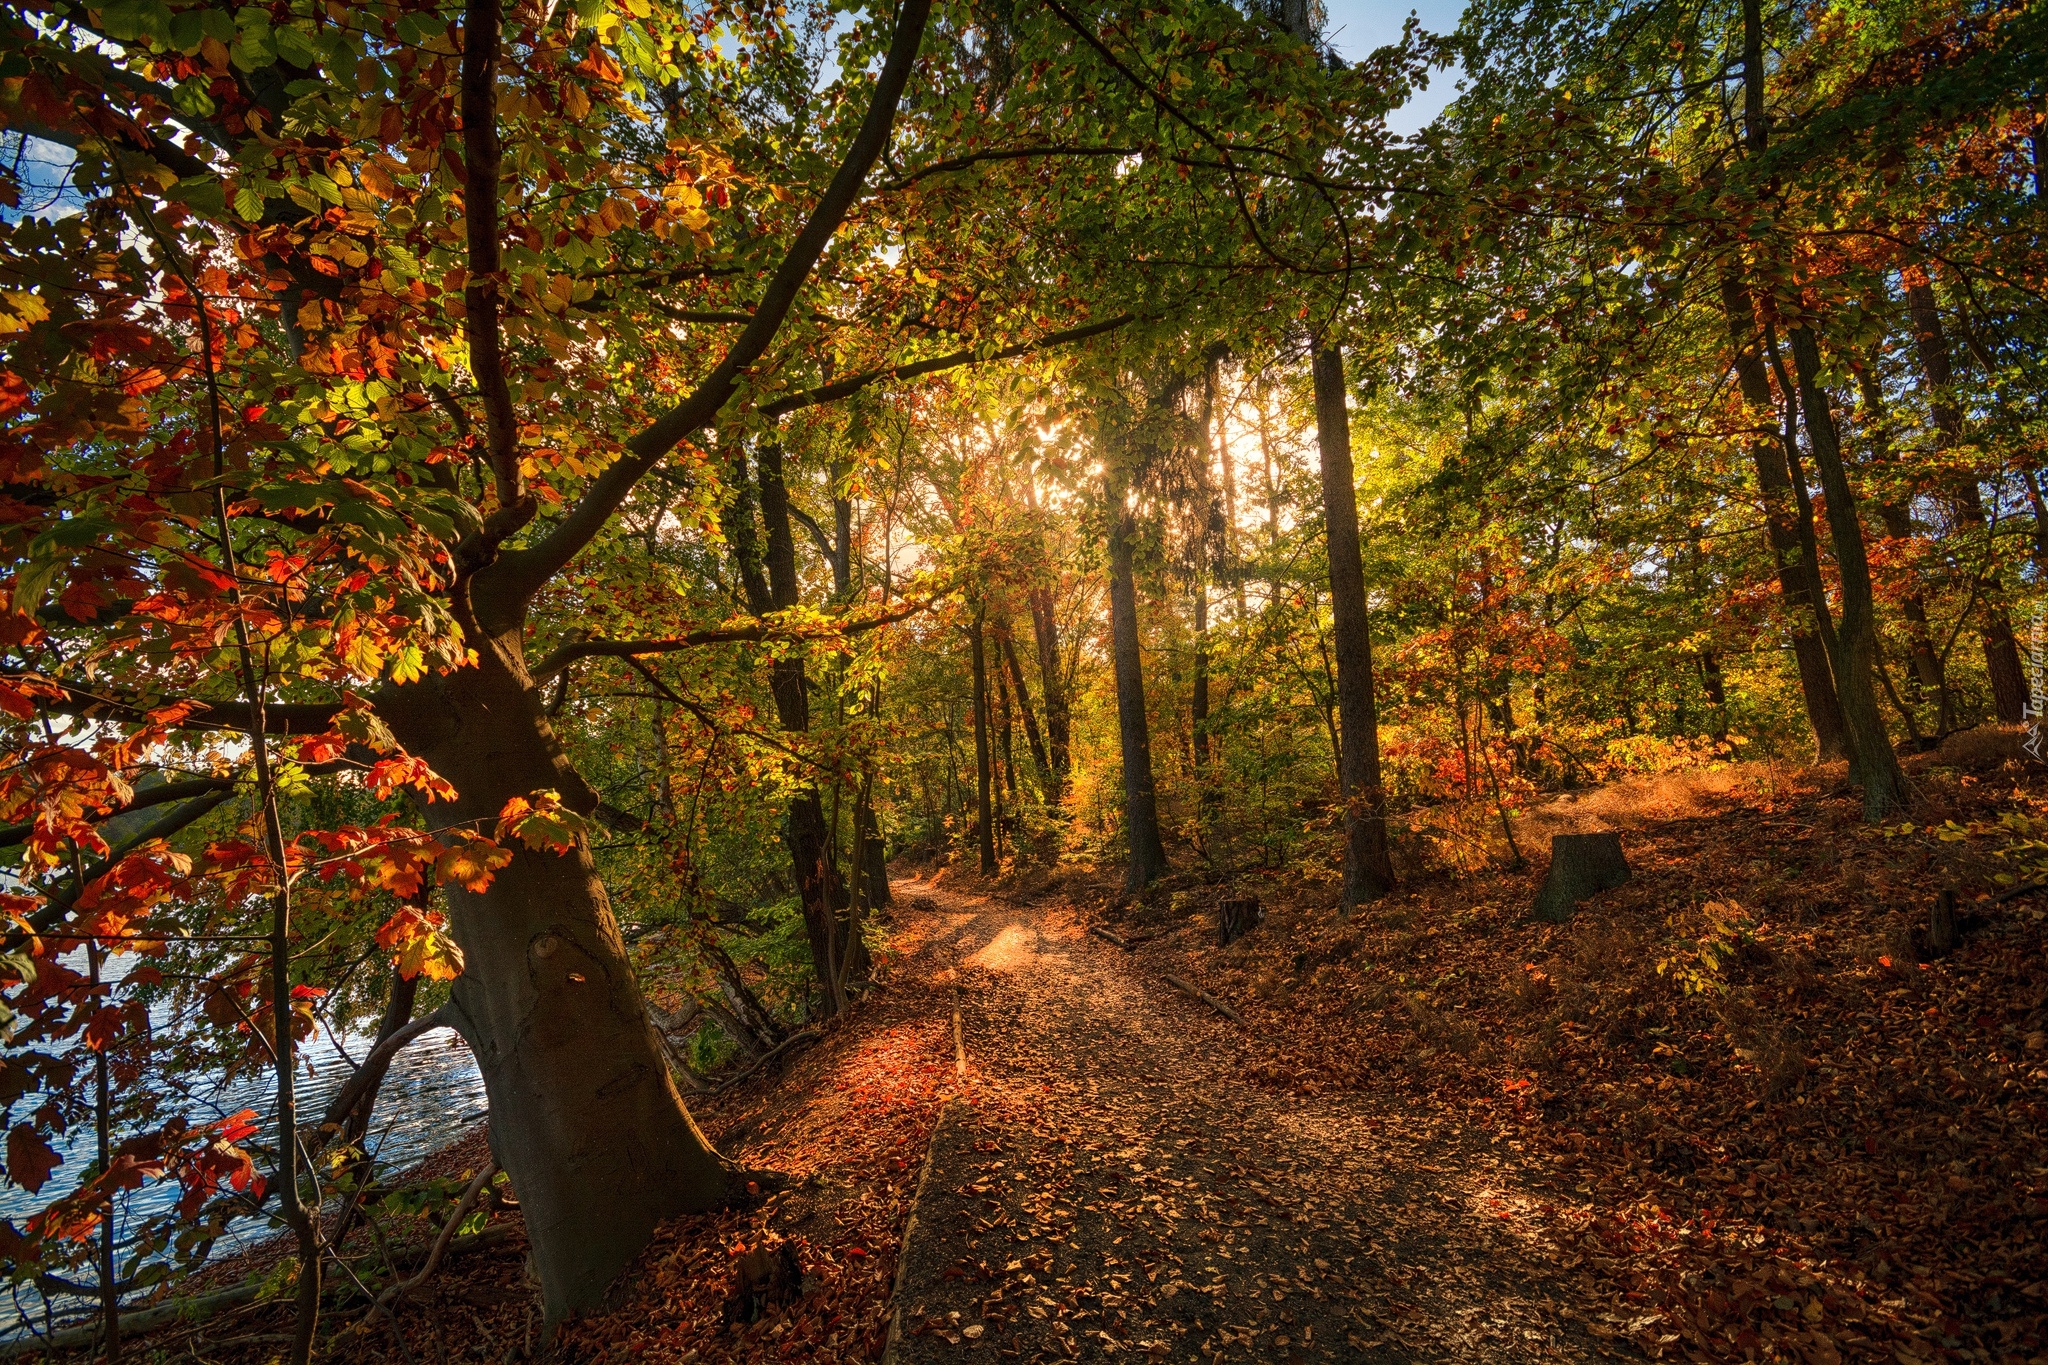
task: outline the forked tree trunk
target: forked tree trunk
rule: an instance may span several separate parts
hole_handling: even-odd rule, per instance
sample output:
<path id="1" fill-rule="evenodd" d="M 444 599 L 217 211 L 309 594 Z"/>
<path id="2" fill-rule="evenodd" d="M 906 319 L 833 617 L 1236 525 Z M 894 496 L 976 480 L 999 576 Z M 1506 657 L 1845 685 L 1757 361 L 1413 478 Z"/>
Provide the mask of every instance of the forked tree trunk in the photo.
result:
<path id="1" fill-rule="evenodd" d="M 1159 826 L 1139 640 L 1131 538 L 1134 530 L 1121 490 L 1113 487 L 1106 501 L 1110 511 L 1111 580 L 1110 585 L 1112 641 L 1128 850 L 1126 890 L 1137 893 L 1169 870 Z"/>
<path id="2" fill-rule="evenodd" d="M 1804 325 L 1791 331 L 1790 341 L 1807 431 L 1826 496 L 1826 511 L 1841 583 L 1842 599 L 1835 660 L 1838 693 L 1850 742 L 1852 777 L 1863 789 L 1866 820 L 1874 822 L 1907 805 L 1911 795 L 1877 706 L 1874 596 L 1855 495 L 1848 481 L 1829 402 L 1819 383 L 1821 361 L 1816 340 Z"/>
<path id="3" fill-rule="evenodd" d="M 1749 451 L 1763 508 L 1767 541 L 1776 568 L 1804 702 L 1820 761 L 1843 758 L 1847 753 L 1846 732 L 1825 645 L 1816 625 L 1816 613 L 1825 608 L 1825 597 L 1818 575 L 1803 554 L 1800 534 L 1795 522 L 1794 493 L 1777 435 L 1759 433 L 1750 443 Z M 1752 299 L 1740 276 L 1731 269 L 1723 272 L 1721 286 L 1725 313 L 1735 356 L 1735 367 L 1741 394 L 1754 410 L 1777 411 L 1764 361 L 1757 342 L 1757 327 Z"/>
<path id="4" fill-rule="evenodd" d="M 665 1217 L 722 1204 L 733 1195 L 735 1168 L 718 1156 L 685 1109 L 645 1009 L 625 946 L 585 841 L 566 854 L 531 850 L 512 842 L 512 860 L 481 894 L 447 886 L 451 926 L 467 960 L 451 994 L 487 1089 L 493 1150 L 520 1199 L 549 1322 L 594 1307 Z M 431 810 L 432 820 L 491 830 L 507 800 L 552 788 L 582 810 L 594 809 L 597 795 L 574 771 L 542 712 L 513 628 L 500 637 L 473 637 L 479 664 L 409 686 L 380 701 L 379 710 L 403 744 L 456 786 L 457 800 Z"/>
<path id="5" fill-rule="evenodd" d="M 1812 531 L 1812 519 L 1803 484 L 1795 486 L 1786 470 L 1797 463 L 1796 434 L 1788 417 L 1781 460 L 1760 437 L 1750 445 L 1765 511 L 1768 537 L 1792 619 L 1793 644 L 1819 760 L 1825 761 L 1848 756 L 1850 743 L 1830 650 L 1833 630 Z M 1736 355 L 1738 377 L 1745 399 L 1758 409 L 1775 411 L 1761 349 L 1761 334 L 1752 297 L 1737 265 L 1723 268 L 1721 283 L 1724 305 Z M 1744 105 L 1743 124 L 1744 155 L 1762 157 L 1769 145 L 1761 0 L 1742 0 Z M 1815 622 L 1812 632 L 1801 629 L 1805 618 Z M 1788 386 L 1787 407 L 1796 401 Z"/>
<path id="6" fill-rule="evenodd" d="M 1331 588 L 1340 734 L 1340 781 L 1345 803 L 1343 910 L 1350 911 L 1393 890 L 1394 880 L 1385 834 L 1384 792 L 1381 778 L 1374 682 L 1342 353 L 1336 347 L 1319 347 L 1311 357 Z"/>
<path id="7" fill-rule="evenodd" d="M 836 843 L 816 787 L 806 783 L 790 798 L 784 836 L 791 856 L 816 977 L 822 989 L 822 1012 L 829 1017 L 840 1013 L 845 1002 L 841 983 L 866 974 L 866 945 L 848 930 L 843 918 L 848 900 L 836 859 Z M 734 486 L 737 495 L 726 525 L 749 602 L 756 616 L 795 607 L 800 599 L 794 543 L 780 446 L 766 441 L 758 449 L 758 477 L 766 555 L 756 558 L 752 510 L 740 492 L 746 485 L 744 466 L 736 463 Z M 809 732 L 809 692 L 805 666 L 801 657 L 785 657 L 771 665 L 770 687 L 782 729 L 792 733 Z"/>

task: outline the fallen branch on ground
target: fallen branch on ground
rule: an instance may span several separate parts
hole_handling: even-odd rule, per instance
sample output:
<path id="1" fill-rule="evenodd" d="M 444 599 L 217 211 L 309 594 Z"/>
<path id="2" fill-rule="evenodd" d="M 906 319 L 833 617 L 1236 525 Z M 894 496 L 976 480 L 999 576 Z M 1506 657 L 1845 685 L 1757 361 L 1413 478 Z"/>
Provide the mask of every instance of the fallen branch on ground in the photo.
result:
<path id="1" fill-rule="evenodd" d="M 1178 989 L 1211 1007 L 1220 1014 L 1241 1025 L 1245 1023 L 1241 1016 L 1229 1005 L 1181 978 L 1168 973 L 1164 978 Z"/>
<path id="2" fill-rule="evenodd" d="M 483 1191 L 498 1170 L 496 1159 L 488 1159 L 473 1178 L 433 1244 L 425 1262 L 419 1271 L 405 1281 L 387 1288 L 378 1298 L 375 1305 L 376 1310 L 387 1311 L 430 1277 L 438 1267 L 457 1229 L 468 1216 Z"/>
<path id="3" fill-rule="evenodd" d="M 819 1035 L 815 1031 L 807 1030 L 793 1034 L 740 1072 L 721 1082 L 717 1087 L 718 1093 L 736 1086 L 768 1063 L 792 1050 L 800 1044 L 815 1042 Z"/>
<path id="4" fill-rule="evenodd" d="M 161 1329 L 198 1324 L 227 1310 L 256 1302 L 267 1281 L 252 1281 L 213 1293 L 171 1300 L 155 1306 L 121 1313 L 123 1336 L 147 1334 Z M 98 1319 L 40 1336 L 0 1344 L 0 1358 L 55 1349 L 94 1345 L 104 1339 L 104 1326 Z M 510 1224 L 498 1224 L 471 1235 L 453 1238 L 446 1246 L 443 1257 L 507 1241 L 518 1231 Z M 348 1285 L 341 1301 L 354 1296 Z M 410 1259 L 403 1251 L 399 1258 Z"/>

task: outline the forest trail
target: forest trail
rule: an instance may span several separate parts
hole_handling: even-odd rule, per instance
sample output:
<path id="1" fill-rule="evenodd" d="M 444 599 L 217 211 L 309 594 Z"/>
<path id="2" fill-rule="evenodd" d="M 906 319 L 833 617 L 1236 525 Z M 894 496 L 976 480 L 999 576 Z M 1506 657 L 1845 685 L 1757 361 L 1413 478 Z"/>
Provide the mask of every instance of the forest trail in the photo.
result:
<path id="1" fill-rule="evenodd" d="M 1240 1079 L 1239 1058 L 1255 1041 L 1093 936 L 1065 905 L 1026 906 L 899 882 L 906 972 L 925 977 L 941 1001 L 957 986 L 969 1069 L 963 1096 L 936 1130 L 901 1294 L 900 1362 L 946 1361 L 969 1349 L 1027 1362 L 1123 1357 L 1184 1361 L 1358 1361 L 1578 1359 L 1614 1354 L 1631 1320 L 1618 1312 L 1589 1332 L 1602 1307 L 1524 1246 L 1531 1199 L 1518 1191 L 1510 1165 L 1476 1133 L 1359 1095 L 1301 1098 L 1260 1090 Z"/>

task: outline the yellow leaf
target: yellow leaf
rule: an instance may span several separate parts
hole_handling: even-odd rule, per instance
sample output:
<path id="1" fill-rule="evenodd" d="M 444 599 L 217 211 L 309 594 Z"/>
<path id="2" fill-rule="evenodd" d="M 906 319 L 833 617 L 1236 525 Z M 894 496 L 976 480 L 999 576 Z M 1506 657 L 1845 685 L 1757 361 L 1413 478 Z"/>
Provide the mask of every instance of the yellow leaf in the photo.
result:
<path id="1" fill-rule="evenodd" d="M 443 882 L 454 882 L 473 892 L 480 892 L 488 888 L 496 872 L 511 861 L 511 852 L 486 839 L 471 839 L 447 849 L 435 862 L 436 877 Z"/>
<path id="2" fill-rule="evenodd" d="M 588 96 L 578 84 L 570 83 L 564 86 L 562 94 L 563 109 L 570 119 L 580 121 L 589 114 L 591 106 Z"/>
<path id="3" fill-rule="evenodd" d="M 27 291 L 8 291 L 0 295 L 4 298 L 10 311 L 0 314 L 0 334 L 24 330 L 36 323 L 46 320 L 50 315 L 47 307 L 38 295 Z"/>

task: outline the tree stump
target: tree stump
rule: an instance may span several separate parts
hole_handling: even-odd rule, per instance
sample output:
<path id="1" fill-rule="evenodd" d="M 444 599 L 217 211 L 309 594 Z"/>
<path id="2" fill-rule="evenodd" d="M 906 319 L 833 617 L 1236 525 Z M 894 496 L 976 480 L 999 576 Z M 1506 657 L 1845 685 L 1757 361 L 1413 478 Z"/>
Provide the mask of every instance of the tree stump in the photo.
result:
<path id="1" fill-rule="evenodd" d="M 1945 956 L 1955 948 L 1960 938 L 1960 928 L 1956 911 L 1956 899 L 1953 889 L 1943 889 L 1931 909 L 1927 940 L 1930 956 L 1936 957 Z"/>
<path id="2" fill-rule="evenodd" d="M 1617 887 L 1629 880 L 1631 874 L 1617 832 L 1553 836 L 1551 868 L 1532 909 L 1535 919 L 1556 923 L 1567 922 L 1579 902 L 1599 892 Z"/>
<path id="3" fill-rule="evenodd" d="M 1252 929 L 1265 917 L 1262 902 L 1255 896 L 1222 899 L 1218 904 L 1219 946 L 1226 946 Z"/>

